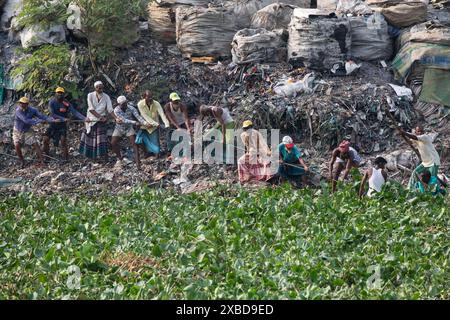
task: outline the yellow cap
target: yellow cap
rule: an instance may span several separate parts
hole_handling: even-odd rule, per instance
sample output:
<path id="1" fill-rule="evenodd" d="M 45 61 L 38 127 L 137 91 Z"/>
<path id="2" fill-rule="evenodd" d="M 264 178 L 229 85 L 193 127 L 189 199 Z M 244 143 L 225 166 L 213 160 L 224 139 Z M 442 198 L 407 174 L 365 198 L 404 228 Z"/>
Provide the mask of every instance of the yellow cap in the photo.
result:
<path id="1" fill-rule="evenodd" d="M 23 97 L 19 99 L 19 102 L 22 103 L 26 104 L 29 103 L 29 99 L 27 97 Z"/>
<path id="2" fill-rule="evenodd" d="M 181 100 L 181 99 L 177 93 L 173 92 L 174 93 L 171 93 L 169 97 L 171 101 L 177 101 Z"/>
<path id="3" fill-rule="evenodd" d="M 65 89 L 61 87 L 57 87 L 59 88 L 56 88 L 55 92 L 58 93 L 65 93 Z"/>
<path id="4" fill-rule="evenodd" d="M 249 127 L 252 126 L 253 126 L 253 125 L 252 121 L 248 120 L 247 120 L 243 122 L 243 127 L 244 129 Z"/>

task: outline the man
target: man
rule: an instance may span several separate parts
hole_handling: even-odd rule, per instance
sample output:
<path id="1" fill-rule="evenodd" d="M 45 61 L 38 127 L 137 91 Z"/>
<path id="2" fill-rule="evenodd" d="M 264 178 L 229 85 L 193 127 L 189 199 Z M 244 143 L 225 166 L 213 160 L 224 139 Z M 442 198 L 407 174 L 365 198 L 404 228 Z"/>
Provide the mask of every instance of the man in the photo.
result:
<path id="1" fill-rule="evenodd" d="M 68 154 L 67 133 L 67 122 L 69 114 L 73 115 L 79 120 L 86 121 L 86 117 L 79 113 L 68 101 L 64 99 L 64 95 L 65 91 L 63 87 L 58 87 L 55 91 L 55 97 L 49 102 L 49 106 L 50 116 L 56 119 L 60 119 L 62 121 L 59 123 L 51 123 L 45 133 L 43 141 L 43 150 L 45 154 L 49 154 L 50 146 L 50 139 L 53 139 L 54 145 L 58 146 L 61 141 L 61 149 L 64 161 L 67 161 L 69 156 Z"/>
<path id="2" fill-rule="evenodd" d="M 123 161 L 125 164 L 129 164 L 131 162 L 127 158 L 123 158 L 121 154 L 119 142 L 121 137 L 126 136 L 129 140 L 132 146 L 136 165 L 139 170 L 140 168 L 140 164 L 139 151 L 137 146 L 135 142 L 136 138 L 136 134 L 133 125 L 149 126 L 149 124 L 141 117 L 136 109 L 130 104 L 128 102 L 125 96 L 119 96 L 117 100 L 118 106 L 114 109 L 114 113 L 116 117 L 116 125 L 113 133 L 111 142 L 112 148 L 116 155 L 118 159 L 116 164 L 121 165 Z"/>
<path id="3" fill-rule="evenodd" d="M 383 186 L 387 181 L 388 176 L 386 170 L 385 172 L 385 167 L 388 161 L 382 157 L 377 157 L 374 162 L 375 167 L 372 167 L 367 170 L 364 175 L 360 185 L 359 193 L 360 199 L 364 194 L 364 186 L 368 180 L 369 185 L 369 189 L 367 195 L 369 197 L 373 197 L 377 193 L 381 192 Z"/>
<path id="4" fill-rule="evenodd" d="M 213 129 L 221 128 L 222 134 L 222 143 L 231 143 L 232 138 L 234 133 L 230 130 L 235 128 L 235 123 L 232 117 L 228 108 L 223 108 L 214 106 L 210 106 L 202 105 L 200 108 L 200 118 L 202 121 L 204 117 L 210 116 L 214 118 L 217 122 Z M 207 133 L 206 136 L 210 135 L 210 133 Z"/>
<path id="5" fill-rule="evenodd" d="M 421 193 L 429 193 L 435 196 L 440 194 L 445 195 L 446 192 L 445 189 L 441 188 L 437 176 L 433 176 L 429 170 L 425 170 L 422 174 L 421 176 L 417 176 L 417 180 L 415 186 L 415 190 Z"/>
<path id="6" fill-rule="evenodd" d="M 267 181 L 271 179 L 273 175 L 270 172 L 270 158 L 271 152 L 263 136 L 257 130 L 253 129 L 253 123 L 249 120 L 243 122 L 243 131 L 241 136 L 245 149 L 245 153 L 238 161 L 238 174 L 240 183 L 243 183 L 253 181 Z"/>
<path id="7" fill-rule="evenodd" d="M 24 144 L 26 145 L 33 146 L 37 156 L 39 166 L 43 166 L 43 156 L 35 134 L 32 129 L 33 126 L 43 122 L 60 122 L 60 120 L 53 119 L 42 114 L 36 109 L 30 106 L 29 105 L 29 99 L 23 96 L 19 101 L 19 105 L 15 111 L 15 119 L 13 131 L 13 140 L 15 147 L 15 149 L 21 163 L 21 167 L 25 168 L 25 161 L 21 149 Z"/>
<path id="8" fill-rule="evenodd" d="M 430 172 L 432 176 L 437 176 L 439 170 L 440 162 L 440 158 L 438 153 L 433 144 L 433 140 L 431 135 L 425 134 L 422 126 L 418 125 L 415 129 L 416 135 L 406 132 L 402 129 L 398 128 L 399 133 L 404 137 L 410 140 L 414 146 L 416 146 L 420 154 L 422 162 L 413 172 L 410 178 L 408 185 L 408 189 L 413 190 L 416 184 L 418 175 L 419 175 L 426 171 Z"/>
<path id="9" fill-rule="evenodd" d="M 294 180 L 294 182 L 297 182 L 297 178 L 301 177 L 304 184 L 306 183 L 306 174 L 309 170 L 309 168 L 304 161 L 300 150 L 293 142 L 293 138 L 286 136 L 282 139 L 282 143 L 278 146 L 280 158 L 280 163 L 278 171 L 279 177 L 289 180 Z M 300 168 L 299 163 L 301 166 Z"/>
<path id="10" fill-rule="evenodd" d="M 170 128 L 167 132 L 167 137 L 166 137 L 168 149 L 169 153 L 172 150 L 176 143 L 171 139 L 172 135 L 175 130 L 183 129 L 187 129 L 189 133 L 191 132 L 190 121 L 189 122 L 188 111 L 186 105 L 181 102 L 181 99 L 177 93 L 172 92 L 169 97 L 170 101 L 164 106 L 165 113 L 171 124 Z"/>
<path id="11" fill-rule="evenodd" d="M 337 182 L 343 169 L 344 171 L 343 181 L 346 179 L 351 169 L 359 167 L 362 159 L 358 153 L 354 148 L 350 147 L 350 142 L 345 140 L 341 142 L 338 148 L 334 149 L 332 153 L 332 157 L 329 166 L 329 175 L 332 182 L 332 192 L 335 193 L 336 189 Z M 334 168 L 334 174 L 332 173 Z M 336 167 L 334 166 L 336 162 Z"/>
<path id="12" fill-rule="evenodd" d="M 86 118 L 89 120 L 86 124 L 86 131 L 82 133 L 79 152 L 89 158 L 95 159 L 101 157 L 105 162 L 108 154 L 107 127 L 106 128 L 108 115 L 116 119 L 110 98 L 104 91 L 104 87 L 102 81 L 97 81 L 94 85 L 95 91 L 88 94 L 87 98 L 88 108 Z"/>
<path id="13" fill-rule="evenodd" d="M 150 90 L 146 90 L 143 95 L 143 99 L 138 103 L 138 109 L 143 119 L 147 122 L 149 126 L 145 129 L 139 131 L 136 140 L 136 144 L 141 144 L 145 147 L 146 151 L 156 154 L 158 156 L 160 155 L 159 126 L 160 128 L 159 120 L 162 120 L 166 129 L 170 126 L 169 122 L 165 115 L 160 103 L 153 99 L 153 94 Z"/>
<path id="14" fill-rule="evenodd" d="M 230 163 L 235 161 L 233 159 L 234 153 L 234 149 L 231 148 L 234 146 L 234 133 L 235 123 L 228 108 L 223 108 L 214 106 L 210 106 L 202 105 L 200 108 L 200 121 L 202 121 L 204 117 L 213 117 L 217 122 L 214 126 L 210 131 L 206 133 L 204 139 L 211 139 L 211 136 L 214 130 L 221 128 L 222 135 L 222 139 L 221 141 L 225 148 L 224 159 L 227 164 L 232 164 Z"/>

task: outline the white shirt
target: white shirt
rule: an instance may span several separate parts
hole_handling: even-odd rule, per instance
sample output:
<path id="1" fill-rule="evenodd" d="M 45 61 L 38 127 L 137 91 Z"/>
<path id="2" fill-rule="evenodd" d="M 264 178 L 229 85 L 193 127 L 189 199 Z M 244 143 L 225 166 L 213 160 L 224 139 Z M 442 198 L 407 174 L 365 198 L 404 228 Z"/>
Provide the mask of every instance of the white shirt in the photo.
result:
<path id="1" fill-rule="evenodd" d="M 424 135 L 417 136 L 418 140 L 412 140 L 415 146 L 417 147 L 422 159 L 422 165 L 427 168 L 435 165 L 440 166 L 440 158 L 438 153 L 433 144 L 433 140 L 431 135 L 423 134 Z"/>
<path id="2" fill-rule="evenodd" d="M 385 179 L 382 173 L 382 169 L 378 169 L 372 168 L 372 174 L 369 180 L 369 189 L 368 196 L 370 197 L 374 195 L 374 192 L 381 192 L 382 187 L 385 183 Z"/>
<path id="3" fill-rule="evenodd" d="M 91 129 L 96 123 L 99 119 L 93 115 L 90 111 L 92 110 L 96 111 L 99 115 L 104 116 L 114 111 L 110 97 L 106 93 L 102 93 L 99 97 L 96 92 L 95 91 L 88 94 L 87 99 L 88 105 L 88 109 L 86 117 L 94 122 L 86 123 L 86 130 L 88 134 Z"/>

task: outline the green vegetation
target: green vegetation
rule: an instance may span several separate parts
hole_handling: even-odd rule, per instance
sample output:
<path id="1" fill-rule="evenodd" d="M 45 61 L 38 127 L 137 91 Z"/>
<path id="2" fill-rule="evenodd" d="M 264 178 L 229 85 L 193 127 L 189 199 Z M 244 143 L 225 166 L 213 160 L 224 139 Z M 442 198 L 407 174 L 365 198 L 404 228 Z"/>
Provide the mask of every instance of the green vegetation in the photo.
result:
<path id="1" fill-rule="evenodd" d="M 23 0 L 23 8 L 18 17 L 18 23 L 20 27 L 39 26 L 44 29 L 56 25 L 61 24 L 65 24 L 68 17 L 67 8 L 67 4 L 71 1 L 61 0 L 56 1 L 52 0 Z"/>
<path id="2" fill-rule="evenodd" d="M 116 48 L 126 47 L 132 44 L 138 37 L 137 23 L 136 18 L 142 15 L 145 10 L 145 5 L 146 1 L 140 0 L 131 0 L 127 1 L 117 0 L 62 0 L 58 1 L 50 0 L 24 0 L 24 6 L 19 16 L 19 24 L 23 27 L 33 26 L 37 25 L 43 28 L 58 24 L 65 24 L 68 18 L 72 13 L 67 10 L 68 5 L 71 4 L 80 8 L 81 16 L 75 17 L 75 21 L 79 21 L 81 27 L 78 31 L 86 38 L 89 56 L 94 72 L 98 72 L 97 63 L 103 63 L 114 58 L 116 52 Z"/>
<path id="3" fill-rule="evenodd" d="M 61 86 L 65 87 L 66 91 L 76 99 L 80 94 L 76 83 L 63 80 L 69 72 L 71 64 L 71 53 L 67 45 L 61 45 L 57 46 L 51 45 L 44 45 L 25 57 L 19 62 L 18 66 L 13 69 L 12 76 L 14 77 L 23 75 L 24 79 L 21 85 L 18 89 L 24 91 L 34 94 L 37 99 L 44 102 L 48 101 L 48 98 L 52 96 L 56 87 Z"/>
<path id="4" fill-rule="evenodd" d="M 327 195 L 327 189 L 293 191 L 288 186 L 251 192 L 238 189 L 226 190 L 221 188 L 203 193 L 181 196 L 170 192 L 139 188 L 128 194 L 118 196 L 100 195 L 95 199 L 62 196 L 40 197 L 26 194 L 2 199 L 0 203 L 0 299 L 36 298 L 115 299 L 177 298 L 300 299 L 335 298 L 364 299 L 449 298 L 449 198 L 424 196 L 412 197 L 396 185 L 390 185 L 378 199 L 356 199 L 354 186 L 350 186 L 333 196 Z M 81 272 L 80 288 L 76 289 L 76 272 L 77 266 Z M 378 267 L 381 283 L 371 281 Z"/>

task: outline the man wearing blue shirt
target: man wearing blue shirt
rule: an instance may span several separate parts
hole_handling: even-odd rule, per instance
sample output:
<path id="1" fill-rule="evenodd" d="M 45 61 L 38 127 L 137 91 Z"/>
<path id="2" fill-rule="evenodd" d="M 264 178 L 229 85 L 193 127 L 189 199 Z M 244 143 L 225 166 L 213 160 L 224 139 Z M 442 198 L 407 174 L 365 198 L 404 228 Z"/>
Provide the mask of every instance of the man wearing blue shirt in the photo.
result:
<path id="1" fill-rule="evenodd" d="M 25 144 L 34 147 L 39 163 L 39 165 L 43 165 L 43 159 L 41 150 L 37 139 L 32 129 L 33 126 L 43 122 L 57 122 L 62 120 L 55 120 L 40 113 L 37 109 L 30 107 L 28 98 L 22 97 L 19 101 L 19 107 L 16 108 L 15 115 L 15 119 L 13 131 L 13 140 L 16 152 L 20 160 L 22 168 L 25 166 L 25 163 L 21 148 Z"/>
<path id="2" fill-rule="evenodd" d="M 68 160 L 67 128 L 67 121 L 70 114 L 74 116 L 79 120 L 85 121 L 86 117 L 79 113 L 64 97 L 65 91 L 63 87 L 58 87 L 55 92 L 55 96 L 49 103 L 49 107 L 50 115 L 54 118 L 62 121 L 58 123 L 51 123 L 45 133 L 43 143 L 43 149 L 44 153 L 48 155 L 50 150 L 50 139 L 52 139 L 56 148 L 61 141 L 61 149 L 64 161 Z"/>

